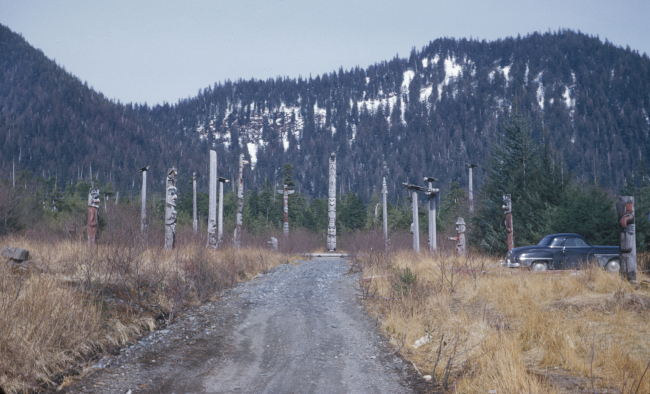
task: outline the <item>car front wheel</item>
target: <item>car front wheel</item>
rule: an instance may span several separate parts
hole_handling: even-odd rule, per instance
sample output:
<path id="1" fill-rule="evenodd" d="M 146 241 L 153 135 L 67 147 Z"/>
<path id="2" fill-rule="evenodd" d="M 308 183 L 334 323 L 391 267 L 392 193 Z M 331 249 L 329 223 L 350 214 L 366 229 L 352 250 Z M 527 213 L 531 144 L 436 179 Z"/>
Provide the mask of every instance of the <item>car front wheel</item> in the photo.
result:
<path id="1" fill-rule="evenodd" d="M 614 273 L 619 272 L 620 268 L 620 264 L 618 259 L 615 259 L 611 260 L 606 264 L 604 268 L 609 272 Z"/>
<path id="2" fill-rule="evenodd" d="M 533 262 L 531 265 L 531 271 L 545 271 L 549 268 L 548 267 L 547 263 L 543 262 Z"/>

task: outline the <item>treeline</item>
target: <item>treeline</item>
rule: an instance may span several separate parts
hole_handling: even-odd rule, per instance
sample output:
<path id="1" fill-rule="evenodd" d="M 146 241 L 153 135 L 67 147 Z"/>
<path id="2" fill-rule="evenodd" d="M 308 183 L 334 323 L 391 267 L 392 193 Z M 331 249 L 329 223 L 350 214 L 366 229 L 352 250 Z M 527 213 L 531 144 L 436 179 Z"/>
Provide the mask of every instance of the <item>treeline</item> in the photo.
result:
<path id="1" fill-rule="evenodd" d="M 280 168 L 286 163 L 292 164 L 297 188 L 311 200 L 327 197 L 327 158 L 336 151 L 340 170 L 337 187 L 345 196 L 350 190 L 368 204 L 386 175 L 391 202 L 401 198 L 400 183 L 419 181 L 424 174 L 437 177 L 445 190 L 454 182 L 467 184 L 465 162 L 482 165 L 475 172 L 475 185 L 485 182 L 489 147 L 499 141 L 501 121 L 515 108 L 533 125 L 531 138 L 541 142 L 544 129 L 545 142 L 557 157 L 554 164 L 583 183 L 595 181 L 610 190 L 619 190 L 650 150 L 650 59 L 633 50 L 620 48 L 594 37 L 569 30 L 509 38 L 492 42 L 462 39 L 437 39 L 409 56 L 306 78 L 223 81 L 203 89 L 193 98 L 154 106 L 113 102 L 54 63 L 6 27 L 0 25 L 0 71 L 3 77 L 0 86 L 0 170 L 6 175 L 13 165 L 46 179 L 56 177 L 63 188 L 91 175 L 125 193 L 139 194 L 138 168 L 149 164 L 152 190 L 162 191 L 165 169 L 174 165 L 184 177 L 196 171 L 200 190 L 207 191 L 208 149 L 217 149 L 220 175 L 234 176 L 239 153 L 255 154 L 255 166 L 249 170 L 248 187 L 259 191 L 268 179 L 272 185 L 280 181 Z"/>
<path id="2" fill-rule="evenodd" d="M 499 254 L 505 251 L 505 233 L 502 195 L 510 194 L 512 199 L 515 246 L 535 244 L 547 233 L 574 232 L 584 235 L 590 243 L 602 245 L 618 245 L 617 215 L 614 208 L 615 196 L 594 182 L 580 182 L 558 164 L 558 155 L 544 137 L 539 143 L 533 137 L 532 123 L 521 114 L 513 113 L 501 126 L 499 142 L 490 147 L 491 152 L 486 169 L 486 181 L 476 194 L 475 215 L 470 217 L 466 190 L 455 182 L 443 189 L 438 202 L 437 225 L 439 233 L 450 236 L 454 230 L 454 223 L 459 216 L 467 219 L 469 240 L 476 249 L 486 253 Z M 102 183 L 94 177 L 90 183 L 83 180 L 61 189 L 55 179 L 44 180 L 25 171 L 18 173 L 15 187 L 11 179 L 5 179 L 0 185 L 0 218 L 3 222 L 0 232 L 7 233 L 39 225 L 48 227 L 53 231 L 66 232 L 72 227 L 82 229 L 85 224 L 88 192 L 92 184 L 100 189 L 104 207 L 108 204 L 118 204 L 118 194 L 111 183 Z M 283 199 L 280 188 L 267 179 L 260 188 L 246 190 L 243 209 L 244 225 L 248 232 L 261 234 L 270 229 L 282 229 Z M 297 190 L 293 166 L 287 162 L 280 170 L 280 183 L 297 192 L 289 196 L 289 220 L 291 229 L 303 228 L 318 233 L 325 233 L 327 226 L 327 198 L 314 198 Z M 350 192 L 337 195 L 337 232 L 340 236 L 363 230 L 381 229 L 382 211 L 380 194 L 374 193 L 367 204 L 358 194 Z M 631 174 L 620 194 L 635 196 L 637 247 L 639 252 L 647 251 L 650 244 L 650 176 L 647 165 L 643 161 L 638 170 Z M 412 222 L 411 202 L 407 191 L 401 190 L 401 198 L 387 204 L 389 228 L 391 232 L 408 230 Z M 189 177 L 179 176 L 178 222 L 180 226 L 192 226 L 193 194 Z M 231 231 L 235 228 L 236 194 L 231 191 L 224 194 L 224 231 Z M 154 192 L 149 197 L 148 209 L 151 220 L 162 226 L 164 211 L 164 197 Z M 204 229 L 208 214 L 208 193 L 197 192 L 197 210 L 200 226 Z M 140 206 L 140 196 L 128 194 L 119 198 L 119 205 Z M 419 223 L 423 232 L 428 231 L 426 201 L 421 201 Z M 106 218 L 100 214 L 100 231 L 106 224 Z"/>

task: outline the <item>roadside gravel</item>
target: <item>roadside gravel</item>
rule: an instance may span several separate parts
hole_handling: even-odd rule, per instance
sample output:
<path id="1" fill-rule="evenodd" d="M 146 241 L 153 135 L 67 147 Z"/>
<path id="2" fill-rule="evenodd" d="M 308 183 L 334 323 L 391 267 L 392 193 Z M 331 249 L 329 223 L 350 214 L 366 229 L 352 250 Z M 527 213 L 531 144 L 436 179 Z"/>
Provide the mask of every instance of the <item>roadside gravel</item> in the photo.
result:
<path id="1" fill-rule="evenodd" d="M 282 265 L 227 292 L 219 299 L 183 316 L 177 323 L 149 335 L 116 356 L 107 356 L 93 367 L 97 370 L 63 391 L 69 393 L 235 393 L 411 393 L 409 386 L 417 385 L 411 366 L 390 352 L 372 320 L 358 302 L 355 287 L 356 275 L 346 275 L 351 265 L 342 259 L 321 259 Z"/>

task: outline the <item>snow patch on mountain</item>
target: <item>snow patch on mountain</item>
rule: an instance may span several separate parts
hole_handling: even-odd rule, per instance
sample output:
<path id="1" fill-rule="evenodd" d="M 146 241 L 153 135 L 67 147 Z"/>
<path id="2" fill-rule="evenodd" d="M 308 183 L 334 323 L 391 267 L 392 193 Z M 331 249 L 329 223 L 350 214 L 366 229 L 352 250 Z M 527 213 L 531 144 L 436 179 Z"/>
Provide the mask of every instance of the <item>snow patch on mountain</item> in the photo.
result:
<path id="1" fill-rule="evenodd" d="M 409 87 L 415 75 L 415 72 L 411 70 L 408 70 L 403 73 L 403 79 L 401 87 L 401 92 L 405 94 L 407 94 L 409 90 Z"/>
<path id="2" fill-rule="evenodd" d="M 543 83 L 543 72 L 540 72 L 537 76 L 533 81 L 533 82 L 537 83 L 537 88 L 536 95 L 537 101 L 542 111 L 543 109 L 544 111 L 544 101 L 545 89 Z"/>
<path id="3" fill-rule="evenodd" d="M 444 60 L 445 78 L 438 86 L 438 100 L 440 100 L 442 94 L 443 88 L 451 83 L 453 79 L 460 77 L 462 73 L 462 65 L 456 61 L 456 56 L 451 56 L 453 57 L 448 57 Z"/>

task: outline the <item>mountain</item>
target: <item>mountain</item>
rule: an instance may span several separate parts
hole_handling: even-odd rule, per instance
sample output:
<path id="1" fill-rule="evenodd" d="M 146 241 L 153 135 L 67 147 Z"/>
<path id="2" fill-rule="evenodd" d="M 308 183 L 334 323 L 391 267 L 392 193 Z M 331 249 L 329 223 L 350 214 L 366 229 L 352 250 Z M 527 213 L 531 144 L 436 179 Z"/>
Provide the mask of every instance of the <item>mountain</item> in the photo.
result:
<path id="1" fill-rule="evenodd" d="M 216 148 L 221 176 L 235 177 L 238 155 L 243 152 L 253 164 L 246 172 L 247 188 L 258 189 L 266 180 L 277 181 L 283 164 L 292 162 L 297 188 L 314 197 L 327 195 L 327 161 L 331 152 L 337 152 L 339 192 L 353 190 L 366 200 L 379 189 L 383 175 L 387 178 L 391 198 L 404 195 L 399 183 L 408 181 L 422 184 L 422 176 L 440 177 L 443 187 L 454 181 L 467 182 L 465 163 L 486 164 L 492 145 L 500 139 L 502 122 L 513 110 L 523 114 L 533 127 L 535 138 L 545 142 L 566 174 L 616 190 L 643 167 L 650 148 L 650 59 L 634 50 L 620 48 L 591 36 L 568 30 L 492 41 L 440 38 L 418 51 L 413 49 L 408 58 L 396 58 L 363 68 L 358 67 L 307 78 L 225 81 L 206 88 L 196 97 L 153 107 L 112 102 L 65 71 L 6 28 L 0 27 L 0 69 L 4 78 L 0 87 L 0 137 L 4 169 L 14 157 L 19 165 L 36 173 L 54 176 L 55 170 L 62 182 L 71 182 L 91 167 L 115 183 L 118 189 L 138 192 L 136 168 L 149 164 L 157 181 L 154 187 L 162 187 L 163 170 L 175 164 L 184 178 L 197 171 L 201 189 L 207 189 L 208 148 Z M 481 185 L 485 172 L 480 168 L 474 171 L 476 185 Z"/>

